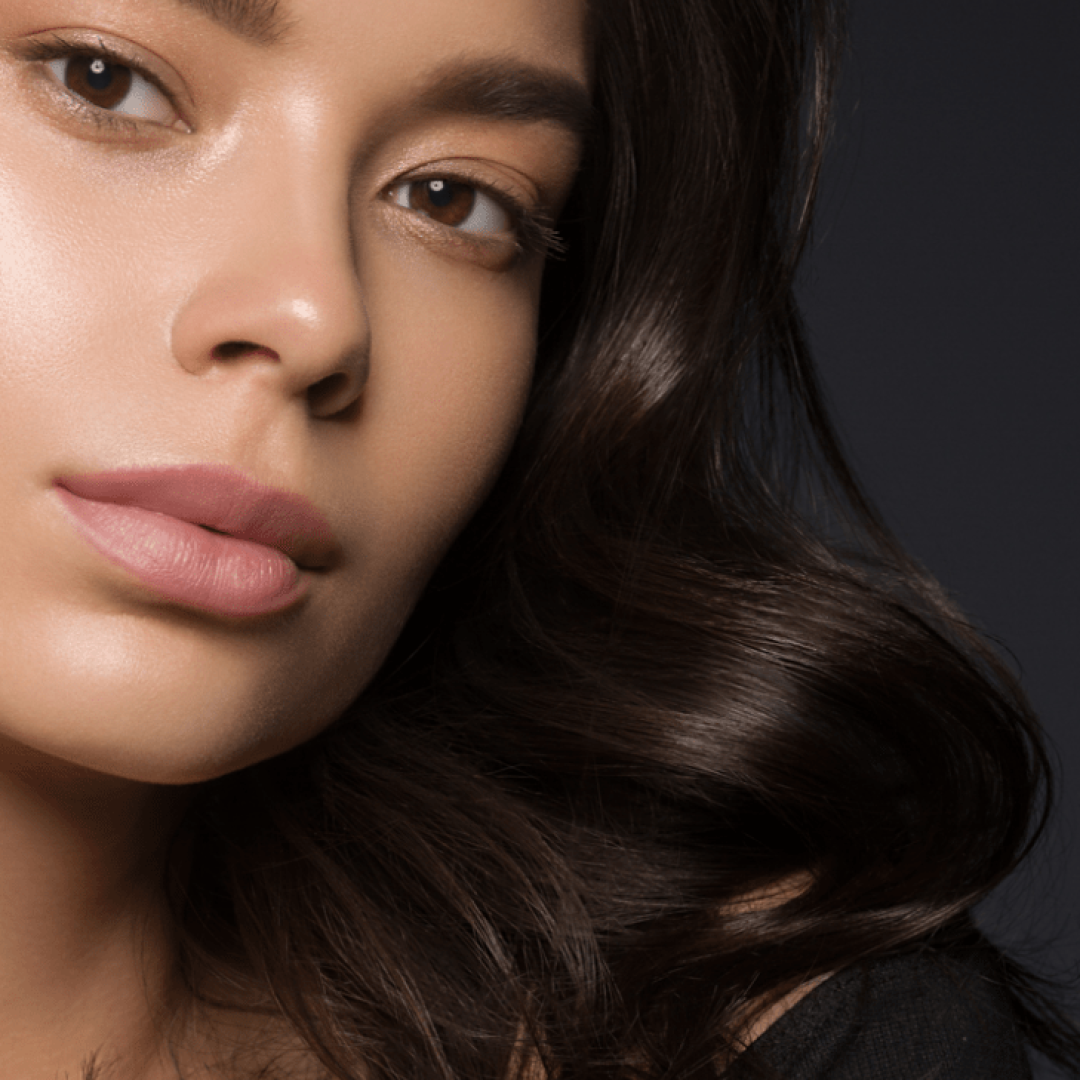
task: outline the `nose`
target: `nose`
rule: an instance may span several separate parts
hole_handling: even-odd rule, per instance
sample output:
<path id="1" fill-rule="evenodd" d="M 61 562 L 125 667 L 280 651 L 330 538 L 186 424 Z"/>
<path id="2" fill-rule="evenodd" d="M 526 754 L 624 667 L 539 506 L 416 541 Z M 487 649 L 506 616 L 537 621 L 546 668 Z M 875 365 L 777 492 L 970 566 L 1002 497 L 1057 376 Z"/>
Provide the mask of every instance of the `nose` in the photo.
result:
<path id="1" fill-rule="evenodd" d="M 311 415 L 325 418 L 339 415 L 359 398 L 367 377 L 371 333 L 359 283 L 349 230 L 345 198 L 335 199 L 317 179 L 306 190 L 301 178 L 266 182 L 264 171 L 258 184 L 224 214 L 220 202 L 212 220 L 220 226 L 199 245 L 201 274 L 173 320 L 171 350 L 180 367 L 196 376 L 225 370 L 237 377 L 254 372 L 276 383 L 287 397 L 303 399 Z M 233 181 L 231 192 L 243 190 Z"/>

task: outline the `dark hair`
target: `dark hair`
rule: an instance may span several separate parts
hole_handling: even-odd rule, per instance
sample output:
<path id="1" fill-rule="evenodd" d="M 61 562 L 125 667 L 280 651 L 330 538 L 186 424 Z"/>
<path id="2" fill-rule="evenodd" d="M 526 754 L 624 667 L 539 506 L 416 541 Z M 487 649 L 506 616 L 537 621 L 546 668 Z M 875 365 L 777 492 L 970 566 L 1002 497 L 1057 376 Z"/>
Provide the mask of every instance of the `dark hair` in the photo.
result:
<path id="1" fill-rule="evenodd" d="M 1015 866 L 1043 825 L 1051 777 L 1036 722 L 1008 669 L 892 538 L 846 467 L 822 403 L 792 292 L 796 266 L 806 240 L 842 37 L 842 11 L 827 0 L 593 0 L 595 118 L 579 182 L 560 226 L 571 252 L 546 274 L 536 381 L 521 438 L 494 493 L 445 561 L 378 680 L 331 730 L 291 753 L 208 785 L 190 817 L 191 873 L 177 889 L 187 979 L 205 997 L 236 995 L 281 1017 L 334 1077 L 508 1079 L 540 1060 L 552 1077 L 711 1077 L 750 1010 L 818 975 L 925 940 L 991 955 L 1030 1040 L 1066 1064 L 1080 1061 L 1080 1042 L 1024 973 L 983 943 L 967 912 Z"/>

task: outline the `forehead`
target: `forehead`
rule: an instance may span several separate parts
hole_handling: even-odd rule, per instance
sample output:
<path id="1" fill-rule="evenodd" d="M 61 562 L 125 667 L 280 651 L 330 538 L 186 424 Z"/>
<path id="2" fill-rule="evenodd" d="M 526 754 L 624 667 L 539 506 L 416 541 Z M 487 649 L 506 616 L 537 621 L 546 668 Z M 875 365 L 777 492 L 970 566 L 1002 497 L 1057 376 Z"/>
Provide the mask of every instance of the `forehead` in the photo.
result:
<path id="1" fill-rule="evenodd" d="M 309 85 L 313 76 L 332 96 L 363 101 L 383 115 L 379 123 L 399 126 L 428 113 L 556 123 L 580 142 L 591 126 L 586 0 L 253 0 L 136 0 L 140 6 L 165 9 L 185 23 L 190 18 L 250 46 L 251 59 L 276 59 L 273 68 L 260 63 L 258 71 L 274 70 L 296 87 L 296 75 Z"/>
<path id="2" fill-rule="evenodd" d="M 586 71 L 585 40 L 586 0 L 393 0 L 149 0 L 168 3 L 197 13 L 240 37 L 269 48 L 300 42 L 334 44 L 345 50 L 356 49 L 369 55 L 392 42 L 409 41 L 418 51 L 434 47 L 461 52 L 480 46 L 523 54 L 530 59 L 547 60 L 583 77 Z"/>

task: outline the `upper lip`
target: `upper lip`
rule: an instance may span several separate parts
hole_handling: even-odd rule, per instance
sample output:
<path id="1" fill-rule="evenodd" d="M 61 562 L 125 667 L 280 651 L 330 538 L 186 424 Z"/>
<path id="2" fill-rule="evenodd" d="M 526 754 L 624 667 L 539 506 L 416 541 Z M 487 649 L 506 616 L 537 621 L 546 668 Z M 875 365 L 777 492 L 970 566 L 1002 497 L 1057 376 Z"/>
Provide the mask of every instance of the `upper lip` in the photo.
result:
<path id="1" fill-rule="evenodd" d="M 161 513 L 238 538 L 278 549 L 304 569 L 321 569 L 331 565 L 340 547 L 326 518 L 304 496 L 262 485 L 230 467 L 202 464 L 128 469 L 64 476 L 56 484 L 78 497 L 99 502 L 138 507 Z"/>

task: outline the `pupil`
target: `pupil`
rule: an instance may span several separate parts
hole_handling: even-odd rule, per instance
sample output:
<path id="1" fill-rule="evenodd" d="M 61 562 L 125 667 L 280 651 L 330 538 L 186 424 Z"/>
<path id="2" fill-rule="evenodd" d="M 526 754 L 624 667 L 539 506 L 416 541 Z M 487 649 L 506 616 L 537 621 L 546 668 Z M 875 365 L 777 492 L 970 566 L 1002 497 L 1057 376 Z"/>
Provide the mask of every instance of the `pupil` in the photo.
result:
<path id="1" fill-rule="evenodd" d="M 121 104 L 130 93 L 135 76 L 131 69 L 121 64 L 114 64 L 101 57 L 74 57 L 65 65 L 64 84 L 73 93 L 99 108 L 110 110 Z"/>
<path id="2" fill-rule="evenodd" d="M 109 65 L 99 58 L 92 61 L 89 65 L 87 76 L 87 83 L 90 88 L 99 91 L 107 90 L 111 86 L 114 77 Z"/>
<path id="3" fill-rule="evenodd" d="M 430 201 L 435 207 L 444 208 L 450 205 L 454 197 L 454 185 L 449 182 L 441 180 L 428 181 L 428 196 Z"/>

